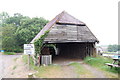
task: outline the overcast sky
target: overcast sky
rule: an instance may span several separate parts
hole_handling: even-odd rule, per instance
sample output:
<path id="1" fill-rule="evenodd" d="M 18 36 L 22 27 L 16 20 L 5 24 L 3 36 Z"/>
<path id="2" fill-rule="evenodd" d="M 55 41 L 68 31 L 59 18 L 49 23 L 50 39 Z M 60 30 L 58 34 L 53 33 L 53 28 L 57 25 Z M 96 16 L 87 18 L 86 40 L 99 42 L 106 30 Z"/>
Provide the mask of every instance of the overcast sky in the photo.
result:
<path id="1" fill-rule="evenodd" d="M 116 44 L 118 43 L 118 1 L 120 0 L 1 0 L 0 3 L 0 12 L 7 12 L 11 15 L 13 15 L 15 13 L 20 13 L 25 16 L 34 17 L 43 17 L 48 20 L 49 20 L 53 19 L 56 15 L 60 13 L 64 10 L 81 21 L 87 24 L 87 25 L 94 34 L 98 39 L 100 41 L 99 45 L 103 45 Z"/>

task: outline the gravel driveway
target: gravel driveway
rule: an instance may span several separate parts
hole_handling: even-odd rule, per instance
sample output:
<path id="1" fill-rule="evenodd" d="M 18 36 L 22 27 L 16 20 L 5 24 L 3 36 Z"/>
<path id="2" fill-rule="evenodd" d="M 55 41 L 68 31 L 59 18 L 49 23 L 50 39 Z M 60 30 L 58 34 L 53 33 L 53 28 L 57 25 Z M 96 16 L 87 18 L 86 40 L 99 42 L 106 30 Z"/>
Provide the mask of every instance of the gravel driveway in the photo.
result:
<path id="1" fill-rule="evenodd" d="M 8 70 L 9 66 L 11 66 L 14 62 L 13 58 L 14 59 L 18 57 L 20 57 L 20 55 L 2 55 L 2 53 L 0 53 L 0 79 L 3 78 L 5 78 L 7 75 L 8 73 L 9 75 Z"/>

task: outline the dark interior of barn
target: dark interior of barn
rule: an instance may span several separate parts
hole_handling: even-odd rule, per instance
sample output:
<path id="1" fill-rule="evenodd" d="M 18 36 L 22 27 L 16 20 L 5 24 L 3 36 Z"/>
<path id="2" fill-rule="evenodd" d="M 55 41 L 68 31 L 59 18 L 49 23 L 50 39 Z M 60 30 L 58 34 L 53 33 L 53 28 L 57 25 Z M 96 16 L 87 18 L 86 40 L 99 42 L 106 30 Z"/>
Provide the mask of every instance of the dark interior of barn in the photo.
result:
<path id="1" fill-rule="evenodd" d="M 93 48 L 93 43 L 59 43 L 55 44 L 56 49 L 52 47 L 45 47 L 45 48 L 42 52 L 43 55 L 50 55 L 48 54 L 52 55 L 52 59 L 53 63 L 57 61 L 59 62 L 60 61 L 64 61 L 62 62 L 67 61 L 76 61 L 84 59 L 88 54 L 88 56 L 92 55 L 93 51 L 92 52 Z"/>
<path id="2" fill-rule="evenodd" d="M 72 43 L 61 43 L 63 44 L 58 44 L 56 45 L 58 49 L 59 53 L 58 51 L 58 55 L 61 57 L 68 58 L 80 58 L 78 59 L 83 58 L 84 54 L 86 50 L 85 51 L 85 46 L 82 45 L 84 44 Z"/>
<path id="3" fill-rule="evenodd" d="M 58 44 L 56 45 L 58 52 L 57 50 L 57 55 L 53 55 L 53 63 L 61 63 L 59 62 L 63 63 L 61 62 L 68 62 L 66 63 L 70 62 L 75 61 L 80 61 L 82 58 L 83 57 L 82 52 L 83 54 L 85 50 L 83 50 L 85 49 L 80 47 L 82 46 L 76 43 L 61 43 L 63 44 Z"/>

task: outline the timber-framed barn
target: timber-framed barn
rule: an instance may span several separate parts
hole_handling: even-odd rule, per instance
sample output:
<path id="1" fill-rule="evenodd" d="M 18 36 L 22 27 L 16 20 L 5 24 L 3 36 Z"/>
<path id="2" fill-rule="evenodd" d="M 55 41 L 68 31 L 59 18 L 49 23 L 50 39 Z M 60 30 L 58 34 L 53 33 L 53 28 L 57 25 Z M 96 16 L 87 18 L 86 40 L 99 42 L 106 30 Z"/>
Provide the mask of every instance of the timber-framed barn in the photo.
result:
<path id="1" fill-rule="evenodd" d="M 64 11 L 57 15 L 57 16 L 44 26 L 44 27 L 36 36 L 31 42 L 32 43 L 42 35 L 48 30 L 49 30 L 48 36 L 45 38 L 44 43 L 45 44 L 55 44 L 56 46 L 57 54 L 56 52 L 57 56 L 61 56 L 62 58 L 62 56 L 66 58 L 68 57 L 71 58 L 78 58 L 83 59 L 87 56 L 94 56 L 96 55 L 96 51 L 95 44 L 99 42 L 98 40 L 90 30 L 85 23 L 75 18 L 66 12 Z M 49 50 L 49 48 L 44 48 L 42 52 L 42 54 L 51 54 Z"/>

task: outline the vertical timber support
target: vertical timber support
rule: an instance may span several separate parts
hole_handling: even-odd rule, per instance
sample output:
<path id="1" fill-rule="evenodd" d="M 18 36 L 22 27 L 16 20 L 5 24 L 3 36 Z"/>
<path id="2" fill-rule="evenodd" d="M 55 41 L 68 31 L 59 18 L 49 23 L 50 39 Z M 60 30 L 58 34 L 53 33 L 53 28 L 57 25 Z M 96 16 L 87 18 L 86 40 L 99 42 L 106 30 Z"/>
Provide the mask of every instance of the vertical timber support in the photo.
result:
<path id="1" fill-rule="evenodd" d="M 93 43 L 90 43 L 90 56 L 93 56 Z"/>
<path id="2" fill-rule="evenodd" d="M 87 55 L 87 43 L 85 43 L 85 49 L 86 47 L 85 52 L 85 58 Z"/>
<path id="3" fill-rule="evenodd" d="M 89 55 L 89 51 L 88 47 L 89 49 L 88 42 L 86 46 L 87 46 L 86 49 L 86 53 L 88 57 Z"/>
<path id="4" fill-rule="evenodd" d="M 96 57 L 96 47 L 94 42 L 93 47 L 93 57 Z"/>
<path id="5" fill-rule="evenodd" d="M 88 44 L 88 49 L 89 53 L 88 51 L 90 57 L 90 44 Z"/>

